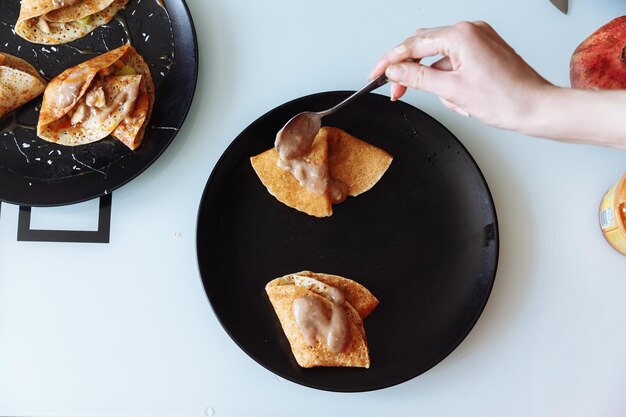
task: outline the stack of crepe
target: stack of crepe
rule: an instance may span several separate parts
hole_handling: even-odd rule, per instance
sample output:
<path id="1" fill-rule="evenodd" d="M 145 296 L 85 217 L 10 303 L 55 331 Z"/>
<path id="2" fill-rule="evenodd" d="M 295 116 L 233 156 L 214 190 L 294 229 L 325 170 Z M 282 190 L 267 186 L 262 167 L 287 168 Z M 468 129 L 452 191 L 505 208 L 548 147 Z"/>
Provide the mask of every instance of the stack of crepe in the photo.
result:
<path id="1" fill-rule="evenodd" d="M 68 69 L 53 79 L 45 90 L 37 130 L 38 136 L 45 140 L 68 146 L 82 145 L 100 140 L 111 134 L 134 151 L 141 143 L 153 108 L 155 89 L 148 65 L 131 45 L 128 44 Z"/>
<path id="2" fill-rule="evenodd" d="M 372 188 L 384 174 L 392 162 L 393 157 L 383 150 L 359 139 L 338 128 L 330 127 L 322 127 L 316 136 L 306 159 L 314 164 L 327 167 L 331 179 L 346 184 L 350 196 L 356 196 Z M 324 217 L 331 216 L 333 212 L 331 198 L 327 192 L 320 194 L 303 187 L 291 173 L 278 167 L 279 153 L 273 148 L 251 158 L 252 166 L 263 184 L 276 199 L 288 206 L 316 217 Z"/>
<path id="3" fill-rule="evenodd" d="M 335 275 L 304 271 L 274 279 L 267 284 L 265 289 L 277 315 L 298 365 L 305 368 L 318 367 L 356 367 L 369 368 L 370 362 L 368 346 L 362 320 L 369 315 L 377 306 L 379 302 L 364 286 L 352 280 Z M 321 339 L 309 343 L 297 323 L 294 314 L 294 303 L 296 299 L 303 297 L 310 297 L 321 302 L 329 321 L 333 312 L 333 299 L 331 289 L 340 291 L 343 295 L 343 301 L 342 306 L 346 314 L 348 332 L 345 347 L 339 352 L 332 351 L 328 346 L 325 340 Z"/>
<path id="4" fill-rule="evenodd" d="M 46 86 L 46 82 L 32 65 L 21 59 L 4 53 L 0 53 L 0 118 L 43 93 Z"/>
<path id="5" fill-rule="evenodd" d="M 82 37 L 99 27 L 111 21 L 118 11 L 124 8 L 129 0 L 22 0 L 20 12 L 15 28 L 15 33 L 31 42 L 41 44 L 60 44 L 70 42 Z"/>

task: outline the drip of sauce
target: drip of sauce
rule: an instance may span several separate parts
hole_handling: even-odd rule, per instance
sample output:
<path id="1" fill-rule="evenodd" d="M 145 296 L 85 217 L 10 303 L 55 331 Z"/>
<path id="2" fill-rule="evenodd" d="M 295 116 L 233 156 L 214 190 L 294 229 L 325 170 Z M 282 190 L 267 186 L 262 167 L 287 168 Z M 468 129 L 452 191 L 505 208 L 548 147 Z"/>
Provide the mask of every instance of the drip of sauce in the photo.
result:
<path id="1" fill-rule="evenodd" d="M 339 290 L 333 287 L 328 287 L 328 295 L 332 301 L 332 312 L 330 318 L 327 317 L 324 304 L 320 299 L 309 296 L 299 297 L 294 300 L 293 307 L 293 312 L 297 326 L 300 330 L 309 346 L 313 346 L 318 340 L 325 340 L 327 346 L 330 351 L 335 353 L 342 352 L 345 348 L 348 338 L 347 316 L 344 306 L 345 299 L 343 293 Z"/>
<path id="2" fill-rule="evenodd" d="M 317 194 L 322 194 L 328 189 L 328 180 L 327 167 L 322 165 L 316 165 L 303 158 L 279 158 L 278 165 L 281 169 L 289 171 L 298 181 L 303 186 Z"/>
<path id="3" fill-rule="evenodd" d="M 341 182 L 330 178 L 330 182 L 328 187 L 329 197 L 333 204 L 338 204 L 344 201 L 348 196 L 348 188 L 347 184 Z"/>
<path id="4" fill-rule="evenodd" d="M 279 154 L 278 167 L 289 172 L 296 178 L 300 185 L 317 194 L 323 194 L 327 192 L 332 203 L 337 204 L 342 202 L 348 197 L 348 189 L 347 185 L 331 178 L 329 174 L 329 168 L 327 164 L 313 164 L 307 157 L 311 150 L 314 139 L 321 126 L 321 119 L 304 115 L 297 116 L 278 132 L 275 142 L 275 146 Z"/>
<path id="5" fill-rule="evenodd" d="M 317 194 L 323 194 L 327 192 L 332 203 L 337 204 L 342 202 L 348 197 L 348 185 L 330 178 L 327 165 L 318 165 L 311 163 L 307 158 L 279 158 L 278 163 L 279 168 L 286 170 L 292 174 L 298 181 L 300 185 Z"/>

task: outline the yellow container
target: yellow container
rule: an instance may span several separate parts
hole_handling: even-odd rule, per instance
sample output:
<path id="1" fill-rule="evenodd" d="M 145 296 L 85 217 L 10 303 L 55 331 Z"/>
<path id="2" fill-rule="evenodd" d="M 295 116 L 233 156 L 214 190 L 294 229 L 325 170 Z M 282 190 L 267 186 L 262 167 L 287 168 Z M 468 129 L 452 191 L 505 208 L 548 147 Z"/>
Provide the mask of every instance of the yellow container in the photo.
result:
<path id="1" fill-rule="evenodd" d="M 622 254 L 626 256 L 626 171 L 621 179 L 607 191 L 602 200 L 599 212 L 599 220 L 602 231 L 605 238 L 613 248 Z"/>

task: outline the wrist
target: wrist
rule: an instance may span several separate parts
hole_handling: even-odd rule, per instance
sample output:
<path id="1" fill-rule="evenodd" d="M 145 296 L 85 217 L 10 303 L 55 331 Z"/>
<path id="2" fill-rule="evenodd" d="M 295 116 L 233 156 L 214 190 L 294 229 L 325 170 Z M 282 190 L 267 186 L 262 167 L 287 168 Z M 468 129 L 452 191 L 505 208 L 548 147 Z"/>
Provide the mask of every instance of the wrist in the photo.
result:
<path id="1" fill-rule="evenodd" d="M 532 136 L 547 136 L 553 130 L 556 119 L 556 113 L 567 89 L 562 88 L 546 82 L 545 84 L 540 85 L 529 91 L 525 92 L 527 98 L 521 108 L 519 109 L 520 113 L 516 119 L 516 124 L 511 129 Z"/>
<path id="2" fill-rule="evenodd" d="M 526 119 L 526 123 L 520 124 L 517 130 L 525 134 L 573 143 L 585 143 L 613 147 L 626 148 L 626 136 L 623 132 L 622 126 L 626 116 L 626 90 L 594 90 L 565 88 L 550 85 L 535 92 L 531 108 L 526 116 L 518 119 Z"/>

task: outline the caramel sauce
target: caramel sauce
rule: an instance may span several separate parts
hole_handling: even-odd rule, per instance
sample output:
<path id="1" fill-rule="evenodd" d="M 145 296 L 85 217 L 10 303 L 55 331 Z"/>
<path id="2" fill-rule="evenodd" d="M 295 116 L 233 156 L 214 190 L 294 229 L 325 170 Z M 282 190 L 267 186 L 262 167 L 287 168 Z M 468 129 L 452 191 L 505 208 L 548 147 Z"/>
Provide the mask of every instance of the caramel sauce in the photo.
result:
<path id="1" fill-rule="evenodd" d="M 61 82 L 59 89 L 57 93 L 56 104 L 58 107 L 63 108 L 73 105 L 77 101 L 79 93 L 87 80 L 89 69 L 86 68 L 71 75 Z"/>
<path id="2" fill-rule="evenodd" d="M 311 150 L 314 138 L 319 130 L 320 126 L 307 117 L 297 117 L 285 127 L 279 131 L 276 137 L 275 146 L 279 154 L 278 167 L 291 173 L 301 186 L 317 194 L 328 193 L 331 202 L 335 204 L 343 202 L 348 197 L 348 189 L 347 185 L 333 179 L 329 176 L 329 168 L 327 164 L 319 165 L 312 163 L 307 157 Z"/>
<path id="3" fill-rule="evenodd" d="M 293 312 L 295 319 L 297 325 L 304 337 L 308 345 L 312 346 L 319 341 L 326 341 L 326 345 L 331 352 L 337 353 L 344 350 L 348 340 L 349 331 L 347 321 L 347 315 L 344 307 L 345 299 L 343 293 L 334 287 L 328 287 L 328 294 L 332 301 L 332 309 L 330 318 L 327 315 L 324 303 L 318 298 L 309 296 L 299 297 L 294 300 L 293 307 Z"/>

